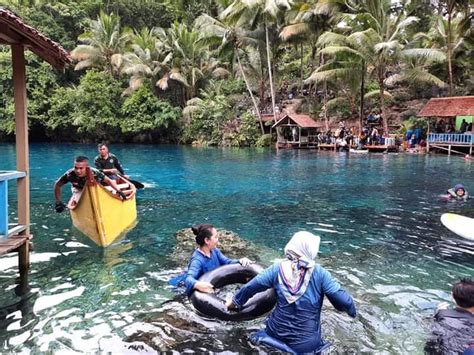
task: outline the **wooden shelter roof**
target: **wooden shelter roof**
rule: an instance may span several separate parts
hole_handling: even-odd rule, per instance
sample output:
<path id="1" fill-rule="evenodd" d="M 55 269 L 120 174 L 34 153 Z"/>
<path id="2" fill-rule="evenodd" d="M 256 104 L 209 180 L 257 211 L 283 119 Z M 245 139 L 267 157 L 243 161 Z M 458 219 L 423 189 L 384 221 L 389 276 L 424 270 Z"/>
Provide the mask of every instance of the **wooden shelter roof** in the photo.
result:
<path id="1" fill-rule="evenodd" d="M 323 126 L 323 125 L 313 120 L 310 116 L 303 114 L 296 114 L 290 113 L 292 114 L 286 114 L 275 123 L 272 127 L 273 128 L 277 127 L 285 123 L 285 119 L 289 119 L 293 121 L 294 123 L 303 128 L 319 128 Z"/>
<path id="2" fill-rule="evenodd" d="M 474 96 L 465 96 L 463 97 L 456 97 L 434 98 L 430 99 L 428 102 L 421 110 L 418 114 L 418 116 L 423 117 L 444 117 L 467 116 L 474 116 Z"/>
<path id="3" fill-rule="evenodd" d="M 17 16 L 12 12 L 6 9 L 0 7 L 0 44 L 12 45 L 16 44 L 20 44 L 29 49 L 56 68 L 63 69 L 67 64 L 72 63 L 72 59 L 64 48 L 57 43 L 48 38 L 32 27 L 26 24 Z"/>

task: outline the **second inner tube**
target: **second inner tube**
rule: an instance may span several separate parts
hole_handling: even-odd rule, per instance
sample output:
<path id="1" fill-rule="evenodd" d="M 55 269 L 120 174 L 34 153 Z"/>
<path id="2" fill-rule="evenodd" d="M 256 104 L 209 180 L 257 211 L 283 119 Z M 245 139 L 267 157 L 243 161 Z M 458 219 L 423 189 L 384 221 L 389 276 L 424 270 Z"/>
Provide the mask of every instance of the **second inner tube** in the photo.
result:
<path id="1" fill-rule="evenodd" d="M 239 312 L 230 311 L 225 307 L 225 302 L 214 294 L 201 292 L 195 290 L 192 294 L 190 298 L 193 305 L 197 310 L 205 315 L 227 321 L 240 321 L 254 319 L 272 310 L 276 303 L 276 296 L 272 287 L 270 289 L 257 293 L 245 303 Z M 255 263 L 243 268 L 240 264 L 228 264 L 215 269 L 201 276 L 198 281 L 210 282 L 216 288 L 220 288 L 230 284 L 245 284 L 264 269 Z"/>

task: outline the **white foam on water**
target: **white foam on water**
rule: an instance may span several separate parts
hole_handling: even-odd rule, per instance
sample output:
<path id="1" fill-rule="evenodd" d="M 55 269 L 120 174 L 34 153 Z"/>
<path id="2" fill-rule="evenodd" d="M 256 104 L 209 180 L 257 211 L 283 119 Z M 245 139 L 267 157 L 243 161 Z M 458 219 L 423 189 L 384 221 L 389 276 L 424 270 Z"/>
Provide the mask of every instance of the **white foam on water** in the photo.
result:
<path id="1" fill-rule="evenodd" d="M 86 248 L 90 248 L 90 246 L 83 244 L 79 242 L 67 242 L 65 245 L 66 247 L 73 248 L 81 247 Z"/>
<path id="2" fill-rule="evenodd" d="M 313 228 L 313 230 L 324 232 L 339 234 L 345 234 L 345 233 L 330 229 L 320 228 Z"/>
<path id="3" fill-rule="evenodd" d="M 86 287 L 82 286 L 74 290 L 62 293 L 51 295 L 42 296 L 37 299 L 33 307 L 33 310 L 36 314 L 41 311 L 45 309 L 53 307 L 69 299 L 76 297 L 81 296 Z"/>

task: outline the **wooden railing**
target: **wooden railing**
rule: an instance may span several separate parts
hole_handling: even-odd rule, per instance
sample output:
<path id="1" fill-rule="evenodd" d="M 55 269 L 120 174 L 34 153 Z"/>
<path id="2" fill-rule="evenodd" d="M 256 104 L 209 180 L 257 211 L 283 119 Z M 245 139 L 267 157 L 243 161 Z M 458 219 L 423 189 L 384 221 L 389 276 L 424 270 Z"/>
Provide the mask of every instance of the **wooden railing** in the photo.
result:
<path id="1" fill-rule="evenodd" d="M 458 145 L 474 145 L 474 134 L 459 134 L 437 133 L 429 133 L 428 136 L 428 143 L 440 143 Z"/>

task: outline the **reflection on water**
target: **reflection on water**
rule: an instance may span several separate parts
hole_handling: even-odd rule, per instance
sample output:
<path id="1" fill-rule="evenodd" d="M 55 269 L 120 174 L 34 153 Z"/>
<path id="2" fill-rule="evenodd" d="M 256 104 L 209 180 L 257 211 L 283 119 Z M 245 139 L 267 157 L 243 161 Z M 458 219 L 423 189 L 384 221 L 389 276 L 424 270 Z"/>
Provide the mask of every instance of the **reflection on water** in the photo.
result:
<path id="1" fill-rule="evenodd" d="M 133 178 L 145 183 L 146 189 L 138 193 L 138 225 L 120 241 L 103 251 L 72 227 L 68 214 L 56 214 L 53 209 L 52 186 L 56 177 L 69 167 L 73 156 L 78 154 L 95 155 L 94 145 L 31 145 L 32 215 L 33 250 L 28 288 L 20 288 L 16 282 L 17 257 L 13 254 L 0 258 L 0 340 L 1 351 L 115 351 L 119 352 L 165 350 L 225 351 L 242 352 L 269 350 L 249 344 L 248 335 L 264 326 L 261 319 L 237 324 L 206 319 L 196 314 L 187 299 L 167 286 L 168 280 L 181 271 L 187 260 L 169 260 L 175 244 L 173 236 L 176 231 L 198 222 L 208 222 L 237 233 L 258 246 L 264 263 L 269 264 L 282 254 L 282 249 L 293 232 L 307 230 L 322 236 L 321 251 L 318 261 L 332 273 L 355 298 L 359 314 L 356 321 L 335 311 L 325 303 L 322 316 L 324 337 L 331 341 L 335 351 L 413 353 L 422 351 L 433 311 L 439 301 L 448 301 L 451 284 L 461 277 L 474 275 L 473 259 L 474 243 L 457 237 L 443 227 L 439 219 L 442 212 L 453 212 L 474 217 L 473 201 L 457 203 L 444 201 L 439 195 L 459 181 L 474 190 L 473 165 L 456 158 L 394 155 L 351 156 L 331 152 L 195 149 L 186 147 L 114 146 L 112 151 L 119 156 Z M 0 169 L 14 169 L 14 146 L 0 144 Z M 11 186 L 10 196 L 16 196 Z"/>

